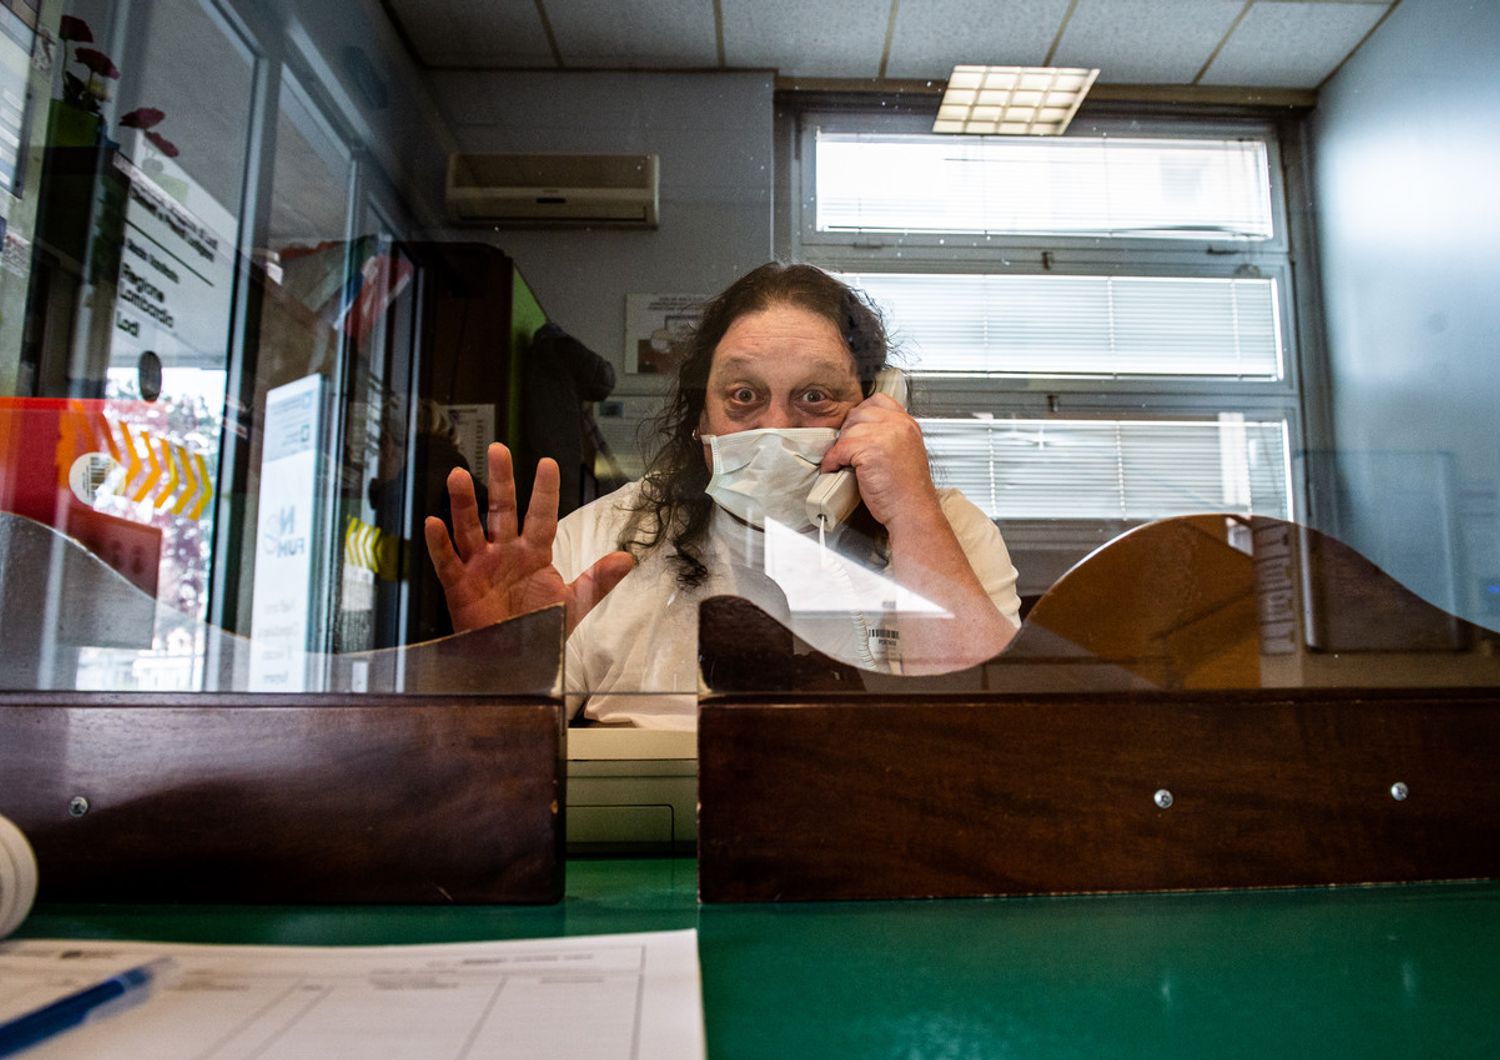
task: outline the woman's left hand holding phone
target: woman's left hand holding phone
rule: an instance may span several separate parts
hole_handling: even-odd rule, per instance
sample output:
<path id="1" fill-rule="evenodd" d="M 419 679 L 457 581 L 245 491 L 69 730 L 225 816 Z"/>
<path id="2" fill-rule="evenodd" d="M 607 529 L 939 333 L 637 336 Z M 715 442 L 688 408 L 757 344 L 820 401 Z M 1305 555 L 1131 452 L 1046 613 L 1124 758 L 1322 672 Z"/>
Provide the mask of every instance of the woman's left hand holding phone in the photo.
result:
<path id="1" fill-rule="evenodd" d="M 480 519 L 471 475 L 456 467 L 447 478 L 453 521 L 453 536 L 440 518 L 428 517 L 423 525 L 429 553 L 442 586 L 456 633 L 476 629 L 557 603 L 565 604 L 567 634 L 635 566 L 629 553 L 615 551 L 605 556 L 571 582 L 566 582 L 551 561 L 558 520 L 559 474 L 556 463 L 548 457 L 540 460 L 524 524 L 519 524 L 510 450 L 496 442 L 487 451 L 489 502 L 484 524 Z"/>

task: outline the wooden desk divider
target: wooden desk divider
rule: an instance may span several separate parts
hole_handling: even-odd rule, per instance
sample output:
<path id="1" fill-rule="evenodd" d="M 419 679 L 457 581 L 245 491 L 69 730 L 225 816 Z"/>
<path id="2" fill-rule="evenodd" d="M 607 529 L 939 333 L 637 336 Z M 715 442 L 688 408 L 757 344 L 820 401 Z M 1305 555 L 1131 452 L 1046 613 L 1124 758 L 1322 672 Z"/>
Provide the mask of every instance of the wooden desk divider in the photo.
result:
<path id="1" fill-rule="evenodd" d="M 564 716 L 559 690 L 562 608 L 553 608 L 455 638 L 405 649 L 406 694 L 93 693 L 60 691 L 0 693 L 0 812 L 21 827 L 37 851 L 42 901 L 535 903 L 559 901 L 563 893 Z M 439 661 L 461 656 L 488 659 L 498 694 L 442 686 Z M 383 671 L 383 653 L 371 653 L 372 670 Z"/>
<path id="2" fill-rule="evenodd" d="M 1007 651 L 979 667 L 934 679 L 880 676 L 841 665 L 798 644 L 785 628 L 743 600 L 716 597 L 700 609 L 700 654 L 709 693 L 699 710 L 699 895 L 704 902 L 963 896 L 1337 884 L 1500 877 L 1500 637 L 1429 606 L 1332 538 L 1278 521 L 1203 516 L 1162 521 L 1126 535 L 1083 562 L 1041 599 Z"/>

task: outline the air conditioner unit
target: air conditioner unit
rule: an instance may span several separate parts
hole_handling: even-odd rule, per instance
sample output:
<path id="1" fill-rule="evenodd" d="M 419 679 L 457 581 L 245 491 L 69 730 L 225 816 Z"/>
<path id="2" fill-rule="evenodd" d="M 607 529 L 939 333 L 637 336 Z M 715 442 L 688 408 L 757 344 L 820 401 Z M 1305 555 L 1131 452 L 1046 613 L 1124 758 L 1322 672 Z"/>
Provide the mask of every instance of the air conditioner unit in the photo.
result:
<path id="1" fill-rule="evenodd" d="M 659 164 L 658 155 L 476 154 L 456 153 L 449 156 L 445 202 L 450 220 L 459 224 L 479 224 L 515 227 L 570 227 L 593 226 L 655 228 L 658 222 Z"/>

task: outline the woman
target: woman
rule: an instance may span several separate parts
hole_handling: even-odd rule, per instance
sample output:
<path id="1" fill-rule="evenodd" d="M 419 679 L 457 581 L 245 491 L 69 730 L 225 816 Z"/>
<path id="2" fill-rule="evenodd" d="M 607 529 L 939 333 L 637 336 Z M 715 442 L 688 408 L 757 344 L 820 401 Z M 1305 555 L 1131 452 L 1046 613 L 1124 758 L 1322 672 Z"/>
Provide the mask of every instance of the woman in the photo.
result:
<path id="1" fill-rule="evenodd" d="M 643 478 L 557 522 L 558 472 L 551 460 L 541 461 L 525 523 L 518 531 L 510 454 L 499 444 L 490 447 L 488 533 L 480 525 L 470 475 L 458 468 L 448 478 L 454 522 L 453 541 L 441 519 L 428 518 L 425 535 L 457 631 L 472 629 L 559 601 L 566 605 L 568 691 L 588 698 L 587 715 L 595 720 L 691 729 L 697 714 L 696 602 L 724 591 L 746 596 L 773 612 L 787 612 L 793 629 L 820 649 L 860 665 L 927 674 L 973 665 L 1004 649 L 1019 622 L 1014 569 L 995 525 L 957 491 L 935 489 L 919 427 L 898 401 L 872 390 L 889 352 L 880 318 L 858 293 L 815 267 L 771 263 L 744 276 L 706 306 L 661 418 L 663 445 Z M 889 564 L 875 575 L 819 547 L 802 503 L 817 474 L 850 467 Z"/>

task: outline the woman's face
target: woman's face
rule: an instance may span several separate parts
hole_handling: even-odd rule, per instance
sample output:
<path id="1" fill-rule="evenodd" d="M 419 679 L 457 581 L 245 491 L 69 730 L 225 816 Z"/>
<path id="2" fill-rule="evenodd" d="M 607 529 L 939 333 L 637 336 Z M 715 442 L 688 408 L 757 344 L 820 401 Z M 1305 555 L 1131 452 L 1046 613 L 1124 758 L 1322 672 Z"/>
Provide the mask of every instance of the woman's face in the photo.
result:
<path id="1" fill-rule="evenodd" d="M 837 329 L 829 320 L 806 309 L 790 305 L 778 305 L 737 318 L 719 342 L 712 356 L 699 434 L 718 435 L 759 428 L 840 427 L 847 413 L 863 399 L 854 361 Z"/>

